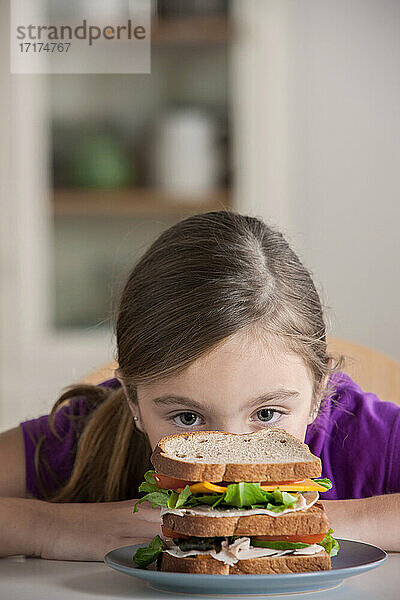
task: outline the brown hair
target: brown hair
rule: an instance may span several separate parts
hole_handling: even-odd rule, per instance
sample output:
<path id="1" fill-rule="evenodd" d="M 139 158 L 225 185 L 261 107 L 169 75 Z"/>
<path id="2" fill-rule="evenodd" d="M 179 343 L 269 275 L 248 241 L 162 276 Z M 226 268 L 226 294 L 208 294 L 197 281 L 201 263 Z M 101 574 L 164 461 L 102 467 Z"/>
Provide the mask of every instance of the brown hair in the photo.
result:
<path id="1" fill-rule="evenodd" d="M 220 343 L 241 330 L 251 336 L 259 336 L 267 344 L 276 341 L 302 357 L 313 378 L 313 412 L 317 413 L 322 400 L 328 401 L 335 389 L 328 377 L 342 368 L 345 358 L 327 354 L 326 329 L 320 299 L 310 275 L 281 233 L 260 219 L 228 210 L 221 210 L 187 217 L 163 232 L 151 245 L 133 268 L 122 290 L 115 320 L 117 359 L 130 402 L 137 402 L 136 387 L 138 383 L 150 382 L 179 373 L 198 358 L 216 348 Z M 44 497 L 54 502 L 84 502 L 115 501 L 137 497 L 137 488 L 146 469 L 151 467 L 149 460 L 151 451 L 147 436 L 136 429 L 124 391 L 91 385 L 71 385 L 65 391 L 52 408 L 49 421 L 53 428 L 55 414 L 62 404 L 77 396 L 85 396 L 93 409 L 85 422 L 76 424 L 78 441 L 72 474 L 67 483 L 51 496 L 41 485 Z M 36 468 L 38 477 L 41 465 L 38 445 L 36 456 Z"/>

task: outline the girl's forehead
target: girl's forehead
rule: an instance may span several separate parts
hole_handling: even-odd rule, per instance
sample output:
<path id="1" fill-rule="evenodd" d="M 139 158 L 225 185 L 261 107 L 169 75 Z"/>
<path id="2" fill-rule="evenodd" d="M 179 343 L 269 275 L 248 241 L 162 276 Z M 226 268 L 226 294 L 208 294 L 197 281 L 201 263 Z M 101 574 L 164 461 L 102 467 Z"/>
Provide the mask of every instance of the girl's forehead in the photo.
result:
<path id="1" fill-rule="evenodd" d="M 240 405 L 259 395 L 279 389 L 286 389 L 298 392 L 302 395 L 307 395 L 312 386 L 311 378 L 304 362 L 300 356 L 282 348 L 276 348 L 275 351 L 261 347 L 259 343 L 250 344 L 245 348 L 241 340 L 230 340 L 206 355 L 196 360 L 180 373 L 150 384 L 143 384 L 138 386 L 138 395 L 149 399 L 159 395 L 169 393 L 186 397 L 190 397 L 206 404 L 220 403 L 222 401 Z"/>
<path id="2" fill-rule="evenodd" d="M 226 340 L 211 351 L 196 360 L 181 374 L 185 377 L 207 376 L 212 373 L 223 375 L 233 376 L 237 373 L 242 377 L 246 372 L 261 376 L 274 377 L 280 377 L 292 369 L 301 370 L 304 365 L 302 358 L 278 343 L 261 339 L 245 333 L 240 333 Z"/>

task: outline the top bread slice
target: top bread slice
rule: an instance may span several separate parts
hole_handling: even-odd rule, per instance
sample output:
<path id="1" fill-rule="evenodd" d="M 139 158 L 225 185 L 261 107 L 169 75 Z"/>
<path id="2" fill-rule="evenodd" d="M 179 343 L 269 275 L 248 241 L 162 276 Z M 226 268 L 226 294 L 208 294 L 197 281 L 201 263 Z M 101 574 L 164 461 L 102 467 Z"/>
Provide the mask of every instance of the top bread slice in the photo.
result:
<path id="1" fill-rule="evenodd" d="M 178 434 L 165 437 L 160 440 L 152 453 L 151 461 L 156 471 L 168 476 L 192 482 L 208 481 L 213 482 L 232 482 L 291 481 L 320 476 L 322 471 L 320 459 L 311 453 L 308 446 L 282 429 L 274 428 L 266 428 L 253 433 L 237 434 L 218 431 L 202 431 Z"/>

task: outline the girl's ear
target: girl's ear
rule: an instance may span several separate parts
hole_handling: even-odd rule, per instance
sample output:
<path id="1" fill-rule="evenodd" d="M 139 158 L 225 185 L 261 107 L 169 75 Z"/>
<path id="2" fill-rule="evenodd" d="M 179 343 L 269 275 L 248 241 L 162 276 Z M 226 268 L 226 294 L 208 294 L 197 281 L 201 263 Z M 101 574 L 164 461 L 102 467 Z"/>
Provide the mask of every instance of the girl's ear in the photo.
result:
<path id="1" fill-rule="evenodd" d="M 143 433 L 145 433 L 141 420 L 140 413 L 138 405 L 129 400 L 127 400 L 134 422 L 134 424 L 137 429 Z"/>
<path id="2" fill-rule="evenodd" d="M 139 408 L 137 404 L 135 404 L 130 400 L 126 385 L 121 376 L 119 369 L 116 369 L 114 372 L 115 377 L 117 378 L 120 383 L 123 390 L 131 412 L 134 422 L 136 428 L 145 434 L 141 420 Z"/>

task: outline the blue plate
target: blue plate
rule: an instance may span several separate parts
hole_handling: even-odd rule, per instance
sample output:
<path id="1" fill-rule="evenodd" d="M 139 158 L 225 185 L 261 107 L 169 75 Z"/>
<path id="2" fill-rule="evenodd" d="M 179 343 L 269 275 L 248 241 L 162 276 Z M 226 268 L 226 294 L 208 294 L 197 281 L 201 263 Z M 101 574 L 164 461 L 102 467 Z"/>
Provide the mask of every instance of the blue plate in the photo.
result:
<path id="1" fill-rule="evenodd" d="M 332 569 L 305 573 L 245 575 L 216 575 L 164 572 L 155 571 L 150 568 L 142 569 L 135 567 L 132 557 L 137 549 L 148 544 L 143 544 L 127 546 L 112 550 L 104 558 L 104 562 L 112 568 L 137 578 L 147 580 L 151 588 L 161 591 L 190 594 L 223 595 L 239 595 L 304 593 L 310 591 L 326 590 L 337 587 L 347 578 L 365 572 L 382 564 L 387 558 L 387 554 L 381 549 L 372 545 L 356 541 L 338 539 L 340 546 L 339 554 L 331 559 Z"/>

